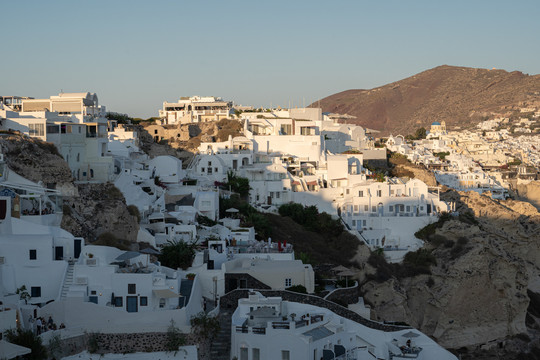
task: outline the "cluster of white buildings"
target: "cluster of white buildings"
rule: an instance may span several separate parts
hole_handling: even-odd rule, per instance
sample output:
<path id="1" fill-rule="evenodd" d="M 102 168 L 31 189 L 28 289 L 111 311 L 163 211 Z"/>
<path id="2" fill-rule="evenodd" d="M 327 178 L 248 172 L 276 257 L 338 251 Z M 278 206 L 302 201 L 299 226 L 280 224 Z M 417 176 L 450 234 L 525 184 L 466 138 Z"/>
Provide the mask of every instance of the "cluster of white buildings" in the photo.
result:
<path id="1" fill-rule="evenodd" d="M 70 167 L 76 181 L 113 182 L 123 193 L 127 204 L 138 207 L 141 217 L 137 241 L 151 247 L 141 251 L 122 251 L 112 247 L 90 245 L 59 227 L 62 215 L 62 190 L 50 190 L 13 172 L 0 157 L 0 300 L 2 304 L 0 331 L 15 327 L 32 328 L 32 318 L 50 316 L 67 327 L 59 331 L 63 338 L 87 332 L 133 332 L 166 331 L 171 319 L 184 331 L 189 331 L 190 319 L 211 304 L 219 304 L 219 298 L 236 289 L 260 289 L 285 290 L 294 286 L 303 286 L 309 294 L 315 291 L 315 278 L 312 266 L 296 259 L 291 244 L 257 240 L 253 227 L 242 227 L 233 208 L 223 214 L 219 211 L 219 196 L 229 196 L 215 182 L 225 182 L 230 171 L 250 181 L 249 202 L 262 211 L 276 211 L 278 206 L 291 201 L 311 205 L 342 219 L 346 227 L 372 248 L 383 247 L 391 260 L 398 261 L 406 253 L 423 245 L 413 234 L 420 228 L 436 220 L 437 214 L 449 207 L 439 199 L 437 189 L 430 189 L 420 180 L 391 178 L 378 182 L 364 166 L 365 161 L 386 161 L 386 150 L 374 148 L 373 141 L 362 127 L 337 123 L 335 114 L 322 114 L 320 109 L 298 109 L 244 112 L 240 115 L 244 124 L 244 135 L 219 143 L 201 143 L 199 152 L 185 169 L 179 159 L 168 156 L 148 157 L 138 147 L 137 133 L 106 119 L 104 107 L 99 105 L 95 93 L 61 94 L 48 99 L 1 97 L 0 127 L 54 143 Z M 352 359 L 376 358 L 389 359 L 403 353 L 394 341 L 399 335 L 365 328 L 326 309 L 269 298 L 251 297 L 242 301 L 233 316 L 231 357 L 242 359 L 278 358 L 285 359 L 318 358 L 345 352 Z M 165 103 L 160 115 L 164 124 L 211 121 L 229 117 L 233 104 L 217 98 L 182 98 L 176 103 Z M 160 248 L 170 242 L 208 245 L 196 254 L 192 266 L 185 270 L 167 268 L 155 260 Z M 416 352 L 419 358 L 455 359 L 419 332 Z M 292 321 L 286 329 L 273 327 L 273 322 L 295 315 L 302 319 L 302 324 Z M 268 313 L 269 302 L 274 312 Z"/>
<path id="2" fill-rule="evenodd" d="M 249 180 L 250 187 L 249 202 L 263 211 L 276 211 L 281 204 L 292 202 L 315 206 L 319 209 L 343 220 L 348 229 L 371 248 L 384 248 L 390 261 L 400 261 L 406 252 L 416 250 L 424 244 L 413 235 L 417 230 L 436 220 L 438 213 L 449 210 L 448 205 L 440 200 L 437 189 L 430 189 L 419 180 L 403 179 L 386 179 L 379 183 L 364 166 L 364 162 L 375 161 L 386 161 L 386 149 L 374 148 L 373 141 L 362 127 L 337 123 L 334 115 L 324 114 L 316 108 L 286 110 L 282 109 L 260 112 L 247 112 L 240 115 L 244 123 L 244 135 L 218 143 L 200 143 L 199 152 L 187 170 L 188 176 L 208 185 L 218 182 L 225 182 L 230 171 Z"/>

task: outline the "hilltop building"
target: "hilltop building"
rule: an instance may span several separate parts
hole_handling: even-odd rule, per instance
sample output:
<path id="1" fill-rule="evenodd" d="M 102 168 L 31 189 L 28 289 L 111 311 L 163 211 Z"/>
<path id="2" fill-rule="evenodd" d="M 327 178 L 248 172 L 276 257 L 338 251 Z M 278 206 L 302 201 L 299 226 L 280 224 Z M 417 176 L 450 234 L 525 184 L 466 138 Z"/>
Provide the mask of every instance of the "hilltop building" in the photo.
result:
<path id="1" fill-rule="evenodd" d="M 169 125 L 213 121 L 217 121 L 229 117 L 233 106 L 231 101 L 225 101 L 220 98 L 214 97 L 207 97 L 194 96 L 190 97 L 182 97 L 175 103 L 164 102 L 163 107 L 159 112 L 160 121 L 161 125 Z"/>

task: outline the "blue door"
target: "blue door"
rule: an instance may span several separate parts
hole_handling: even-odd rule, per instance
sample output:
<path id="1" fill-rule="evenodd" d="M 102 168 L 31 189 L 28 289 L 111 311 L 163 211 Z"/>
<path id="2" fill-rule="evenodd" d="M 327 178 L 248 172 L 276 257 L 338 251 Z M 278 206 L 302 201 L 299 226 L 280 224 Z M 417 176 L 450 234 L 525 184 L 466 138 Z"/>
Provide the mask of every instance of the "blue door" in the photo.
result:
<path id="1" fill-rule="evenodd" d="M 127 312 L 137 312 L 138 310 L 138 301 L 137 296 L 127 296 L 126 299 L 126 306 Z"/>

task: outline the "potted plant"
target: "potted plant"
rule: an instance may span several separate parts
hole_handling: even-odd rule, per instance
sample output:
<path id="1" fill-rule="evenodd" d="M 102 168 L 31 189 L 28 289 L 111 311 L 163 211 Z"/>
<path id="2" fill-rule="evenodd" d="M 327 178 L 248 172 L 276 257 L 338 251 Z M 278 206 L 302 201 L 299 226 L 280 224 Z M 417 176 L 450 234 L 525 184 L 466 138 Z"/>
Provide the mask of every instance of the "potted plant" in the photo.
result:
<path id="1" fill-rule="evenodd" d="M 193 273 L 188 273 L 187 275 L 186 273 L 186 278 L 189 280 L 194 280 L 195 276 L 197 275 Z"/>

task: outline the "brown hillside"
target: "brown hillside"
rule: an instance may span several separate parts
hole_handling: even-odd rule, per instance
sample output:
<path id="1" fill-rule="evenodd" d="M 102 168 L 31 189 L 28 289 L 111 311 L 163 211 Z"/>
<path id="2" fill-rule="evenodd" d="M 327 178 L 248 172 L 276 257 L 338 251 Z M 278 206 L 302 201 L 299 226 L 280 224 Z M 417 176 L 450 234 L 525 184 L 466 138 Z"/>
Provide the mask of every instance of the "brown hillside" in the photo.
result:
<path id="1" fill-rule="evenodd" d="M 540 75 L 530 76 L 517 71 L 492 70 L 450 66 L 444 65 L 423 72 L 408 78 L 370 90 L 349 90 L 332 95 L 319 101 L 324 112 L 332 112 L 353 115 L 358 118 L 351 120 L 361 126 L 382 131 L 383 135 L 391 133 L 404 135 L 411 133 L 420 126 L 428 127 L 433 121 L 446 121 L 449 130 L 457 126 L 463 127 L 491 113 L 509 113 L 518 106 L 540 105 Z"/>

